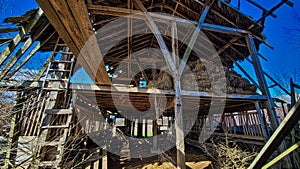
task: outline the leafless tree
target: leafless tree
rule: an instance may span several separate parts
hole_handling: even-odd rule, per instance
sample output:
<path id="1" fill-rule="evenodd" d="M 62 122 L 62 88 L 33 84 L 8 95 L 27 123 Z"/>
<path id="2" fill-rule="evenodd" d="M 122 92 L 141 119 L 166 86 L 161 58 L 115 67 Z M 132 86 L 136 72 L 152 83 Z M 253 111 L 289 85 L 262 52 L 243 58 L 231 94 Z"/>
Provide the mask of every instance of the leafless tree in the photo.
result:
<path id="1" fill-rule="evenodd" d="M 294 68 L 292 72 L 277 71 L 279 72 L 273 75 L 278 82 L 280 84 L 286 89 L 289 91 L 290 91 L 290 78 L 292 78 L 294 83 L 299 84 L 300 84 L 300 68 Z M 275 87 L 274 90 L 276 97 L 277 97 L 287 102 L 290 102 L 290 98 L 284 91 L 279 88 Z M 300 99 L 299 96 L 299 90 L 295 89 L 297 100 Z"/>
<path id="2" fill-rule="evenodd" d="M 300 16 L 299 14 L 295 14 L 295 22 L 293 22 L 293 25 L 286 27 L 285 28 L 287 31 L 287 35 L 288 43 L 295 46 L 295 47 L 299 47 L 300 45 Z"/>

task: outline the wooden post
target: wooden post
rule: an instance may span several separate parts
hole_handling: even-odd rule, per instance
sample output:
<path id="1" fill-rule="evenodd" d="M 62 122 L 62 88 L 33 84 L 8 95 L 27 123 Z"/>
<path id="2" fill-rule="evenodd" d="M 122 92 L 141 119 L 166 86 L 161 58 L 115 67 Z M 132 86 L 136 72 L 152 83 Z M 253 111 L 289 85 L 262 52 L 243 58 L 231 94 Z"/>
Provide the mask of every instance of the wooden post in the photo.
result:
<path id="1" fill-rule="evenodd" d="M 127 39 L 128 37 L 127 42 L 128 58 L 131 59 L 132 50 L 131 46 L 132 40 L 132 20 L 131 18 L 127 18 L 127 30 L 128 28 L 127 33 L 128 33 L 127 37 Z M 128 76 L 126 77 L 130 78 L 132 73 L 132 63 L 130 63 L 132 62 L 128 63 Z M 128 9 L 132 9 L 133 5 L 131 1 L 132 0 L 127 0 L 127 7 Z"/>
<path id="2" fill-rule="evenodd" d="M 131 133 L 132 131 L 132 136 L 135 136 L 135 127 L 136 123 L 135 122 L 136 120 L 135 119 L 131 122 L 132 124 L 132 129 Z"/>
<path id="3" fill-rule="evenodd" d="M 268 100 L 266 105 L 268 110 L 269 115 L 272 129 L 274 130 L 278 127 L 279 123 L 278 121 L 276 112 L 274 108 L 275 106 L 270 93 L 269 89 L 268 89 L 266 80 L 264 76 L 262 67 L 259 60 L 257 56 L 257 52 L 254 41 L 251 35 L 247 35 L 246 38 L 247 43 L 249 51 L 251 55 L 253 61 L 254 69 L 255 67 L 255 72 L 259 82 L 263 95 L 267 96 Z"/>
<path id="4" fill-rule="evenodd" d="M 185 155 L 184 138 L 183 125 L 182 106 L 181 86 L 180 74 L 179 73 L 174 75 L 174 82 L 176 94 L 175 99 L 175 104 L 174 108 L 175 112 L 175 123 L 176 139 L 177 159 L 177 168 L 180 169 L 184 169 L 186 168 L 185 163 Z M 172 25 L 172 57 L 176 67 L 177 69 L 179 66 L 178 43 L 177 36 L 177 26 L 175 22 L 173 22 Z"/>
<path id="5" fill-rule="evenodd" d="M 148 137 L 147 132 L 148 132 L 147 129 L 147 119 L 144 119 L 145 123 L 144 121 L 144 129 L 145 127 L 144 132 L 145 132 L 144 137 L 147 138 Z"/>
<path id="6" fill-rule="evenodd" d="M 180 80 L 179 77 L 176 77 L 174 81 L 175 85 L 176 94 L 175 111 L 175 121 L 176 139 L 177 158 L 177 168 L 180 169 L 185 169 L 185 156 L 184 137 L 183 126 L 182 107 L 181 88 Z"/>
<path id="7" fill-rule="evenodd" d="M 257 108 L 257 113 L 259 117 L 261 124 L 262 131 L 264 136 L 267 141 L 269 137 L 267 130 L 267 127 L 264 121 L 262 113 L 259 102 L 255 102 L 256 110 Z"/>
<path id="8" fill-rule="evenodd" d="M 103 150 L 102 164 L 102 169 L 108 169 L 108 161 L 107 152 L 105 148 L 106 148 L 106 146 Z"/>
<path id="9" fill-rule="evenodd" d="M 294 83 L 292 78 L 290 78 L 290 88 L 291 94 L 290 92 L 291 100 L 291 107 L 295 105 L 296 102 L 295 93 Z"/>
<path id="10" fill-rule="evenodd" d="M 265 79 L 262 67 L 258 57 L 257 50 L 253 39 L 251 35 L 250 34 L 246 36 L 246 40 L 250 54 L 252 58 L 253 63 L 255 70 L 256 75 L 258 79 L 260 86 L 260 87 L 262 90 L 263 95 L 267 96 L 267 100 L 266 104 L 268 112 L 268 114 L 271 124 L 273 130 L 274 132 L 279 125 L 279 124 L 275 108 L 275 105 L 267 85 L 266 79 Z M 283 165 L 288 168 L 290 168 L 291 162 L 289 158 L 287 157 L 285 158 L 285 162 Z M 283 142 L 278 148 L 280 152 L 283 152 L 286 146 L 285 142 Z"/>
<path id="11" fill-rule="evenodd" d="M 139 138 L 143 137 L 142 132 L 143 134 L 143 121 L 141 115 L 138 120 L 138 124 L 137 135 L 138 139 Z"/>
<path id="12" fill-rule="evenodd" d="M 152 148 L 153 146 L 153 151 L 157 152 L 158 150 L 158 144 L 157 140 L 158 130 L 158 126 L 157 122 L 159 118 L 159 108 L 158 104 L 157 95 L 154 96 L 155 113 L 155 120 L 153 120 L 153 144 Z"/>

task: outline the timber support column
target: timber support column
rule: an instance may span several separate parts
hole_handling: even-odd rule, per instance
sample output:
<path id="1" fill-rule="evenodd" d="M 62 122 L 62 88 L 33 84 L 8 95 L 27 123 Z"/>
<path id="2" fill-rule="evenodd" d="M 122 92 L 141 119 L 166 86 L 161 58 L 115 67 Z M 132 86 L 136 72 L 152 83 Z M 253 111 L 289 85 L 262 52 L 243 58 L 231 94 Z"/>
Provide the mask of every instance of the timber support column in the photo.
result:
<path id="1" fill-rule="evenodd" d="M 258 55 L 254 41 L 252 37 L 252 35 L 247 35 L 246 38 L 247 43 L 250 54 L 252 58 L 252 60 L 257 78 L 259 82 L 260 88 L 262 91 L 263 95 L 267 96 L 268 100 L 266 103 L 266 106 L 268 111 L 268 115 L 270 118 L 271 126 L 274 131 L 279 125 L 278 118 L 277 120 L 277 115 L 275 110 L 275 106 L 270 93 L 269 89 L 268 89 L 266 80 L 264 76 L 263 71 Z"/>
<path id="2" fill-rule="evenodd" d="M 176 78 L 174 81 L 176 93 L 175 112 L 175 121 L 176 139 L 177 158 L 177 168 L 180 169 L 185 169 L 185 154 L 184 139 L 183 124 L 182 107 L 182 103 L 181 90 L 180 77 L 179 79 L 177 75 Z"/>
<path id="3" fill-rule="evenodd" d="M 266 78 L 265 80 L 264 74 L 260 61 L 258 57 L 258 53 L 253 39 L 252 35 L 248 34 L 246 36 L 246 40 L 250 54 L 252 58 L 252 60 L 257 78 L 259 82 L 260 88 L 261 91 L 263 95 L 267 96 L 267 100 L 268 99 L 265 103 L 270 121 L 272 130 L 275 131 L 279 124 L 277 116 L 275 109 L 275 105 L 267 85 Z M 287 157 L 284 159 L 285 163 L 283 164 L 285 168 L 292 168 L 291 163 L 291 161 L 289 157 Z M 286 143 L 283 141 L 281 145 L 278 149 L 281 153 L 282 152 L 286 149 Z"/>

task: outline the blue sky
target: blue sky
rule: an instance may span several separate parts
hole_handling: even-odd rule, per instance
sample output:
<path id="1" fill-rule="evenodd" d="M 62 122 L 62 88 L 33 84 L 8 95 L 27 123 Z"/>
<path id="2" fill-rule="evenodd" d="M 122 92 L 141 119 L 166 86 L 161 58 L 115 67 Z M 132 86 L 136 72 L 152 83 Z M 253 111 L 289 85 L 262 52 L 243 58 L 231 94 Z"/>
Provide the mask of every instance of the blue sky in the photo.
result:
<path id="1" fill-rule="evenodd" d="M 268 17 L 265 24 L 266 28 L 265 27 L 264 33 L 267 37 L 267 41 L 275 48 L 271 49 L 264 45 L 260 45 L 260 53 L 268 59 L 268 62 L 261 60 L 265 71 L 269 72 L 270 75 L 275 75 L 281 72 L 292 72 L 296 69 L 300 70 L 300 41 L 298 47 L 290 42 L 292 38 L 289 31 L 285 28 L 295 26 L 296 16 L 300 17 L 297 11 L 300 11 L 300 2 L 295 0 L 290 0 L 294 3 L 294 7 L 292 8 L 285 4 L 279 9 L 275 13 L 277 16 L 277 18 Z M 33 0 L 5 0 L 7 3 L 5 11 L 1 11 L 0 19 L 1 23 L 5 17 L 23 15 L 27 10 L 38 7 L 37 3 Z M 242 0 L 241 7 L 242 12 L 247 15 L 251 15 L 256 20 L 261 14 L 261 10 L 257 9 L 245 1 L 247 0 Z M 281 0 L 274 0 L 270 1 L 262 0 L 254 0 L 257 2 L 268 9 L 269 9 L 273 6 Z M 233 6 L 238 0 L 232 0 Z M 245 67 L 249 67 L 247 65 L 243 64 Z M 300 31 L 298 35 L 300 38 Z"/>

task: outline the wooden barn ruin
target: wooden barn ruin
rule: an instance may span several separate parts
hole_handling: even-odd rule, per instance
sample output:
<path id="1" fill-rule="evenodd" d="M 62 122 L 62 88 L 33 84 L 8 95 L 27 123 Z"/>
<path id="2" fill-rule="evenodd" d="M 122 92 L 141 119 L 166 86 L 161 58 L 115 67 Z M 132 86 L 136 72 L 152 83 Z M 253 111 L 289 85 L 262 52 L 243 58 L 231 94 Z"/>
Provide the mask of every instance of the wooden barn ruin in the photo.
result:
<path id="1" fill-rule="evenodd" d="M 263 34 L 265 19 L 270 16 L 276 16 L 273 12 L 283 5 L 293 6 L 293 2 L 282 0 L 268 10 L 251 0 L 246 1 L 262 10 L 262 16 L 257 20 L 245 15 L 228 1 L 214 0 L 81 0 L 36 0 L 41 8 L 28 11 L 24 16 L 7 18 L 6 21 L 15 24 L 15 28 L 0 29 L 1 33 L 14 33 L 14 38 L 1 38 L 0 78 L 2 88 L 14 92 L 16 96 L 11 115 L 11 120 L 8 136 L 7 150 L 4 154 L 4 168 L 28 167 L 35 168 L 111 168 L 111 149 L 117 147 L 120 152 L 126 149 L 124 144 L 126 137 L 135 139 L 148 138 L 152 144 L 149 149 L 140 149 L 133 153 L 146 153 L 160 154 L 164 144 L 174 143 L 177 157 L 175 161 L 177 168 L 185 169 L 185 144 L 197 144 L 208 130 L 210 137 L 229 138 L 237 142 L 262 146 L 265 145 L 279 125 L 274 101 L 269 90 L 268 82 L 271 81 L 279 88 L 289 95 L 293 94 L 279 84 L 263 70 L 260 60 L 265 58 L 258 53 L 260 45 L 272 46 L 266 42 Z M 42 67 L 34 74 L 34 78 L 17 83 L 15 78 L 33 56 L 49 53 L 42 61 Z M 84 69 L 93 83 L 87 83 L 87 78 L 77 81 L 71 78 Z M 244 60 L 252 64 L 256 77 L 253 76 L 238 63 Z M 279 153 L 286 149 L 285 142 L 276 144 Z M 260 168 L 268 158 L 262 155 L 261 161 L 253 165 Z M 153 136 L 171 134 L 161 139 Z M 243 76 L 235 71 L 234 66 L 242 72 Z M 91 135 L 94 131 L 104 136 Z M 97 145 L 97 139 L 103 139 L 102 143 Z M 213 59 L 219 58 L 219 66 Z M 118 155 L 119 161 L 124 157 Z M 285 159 L 288 166 L 290 160 Z M 224 82 L 219 85 L 214 82 Z M 298 107 L 292 111 L 299 111 Z M 214 50 L 210 49 L 208 42 Z M 214 124 L 212 130 L 210 124 Z"/>

